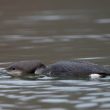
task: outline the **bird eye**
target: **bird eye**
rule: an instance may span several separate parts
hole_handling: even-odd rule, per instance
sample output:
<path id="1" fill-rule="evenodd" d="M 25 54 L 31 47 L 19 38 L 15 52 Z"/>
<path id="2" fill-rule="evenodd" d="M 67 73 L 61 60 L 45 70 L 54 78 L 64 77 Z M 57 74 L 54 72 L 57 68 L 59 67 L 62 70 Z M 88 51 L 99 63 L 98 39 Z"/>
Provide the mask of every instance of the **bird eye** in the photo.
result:
<path id="1" fill-rule="evenodd" d="M 10 69 L 15 70 L 15 68 L 13 67 Z"/>

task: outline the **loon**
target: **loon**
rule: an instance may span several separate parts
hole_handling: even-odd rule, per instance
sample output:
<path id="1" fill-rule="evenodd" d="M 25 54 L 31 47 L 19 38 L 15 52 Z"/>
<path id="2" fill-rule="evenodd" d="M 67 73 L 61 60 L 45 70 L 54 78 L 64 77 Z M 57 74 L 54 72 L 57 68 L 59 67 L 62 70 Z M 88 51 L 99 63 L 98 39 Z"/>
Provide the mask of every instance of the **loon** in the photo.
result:
<path id="1" fill-rule="evenodd" d="M 94 78 L 98 78 L 100 77 L 102 78 L 110 75 L 110 70 L 109 66 L 101 66 L 97 64 L 86 61 L 61 61 L 57 62 L 53 64 L 50 64 L 47 68 L 46 67 L 42 73 L 43 74 L 48 75 L 46 76 L 59 77 L 72 78 L 77 77 L 75 78 L 79 77 L 78 78 L 90 77 L 94 79 Z"/>
<path id="2" fill-rule="evenodd" d="M 19 61 L 12 64 L 7 67 L 6 68 L 8 74 L 12 76 L 21 76 L 29 74 L 32 74 L 43 75 L 51 77 L 70 78 L 79 77 L 83 78 L 84 77 L 99 78 L 100 77 L 102 78 L 110 75 L 110 70 L 109 66 L 103 66 L 93 63 L 85 61 L 59 61 L 55 63 L 51 64 L 47 66 L 40 61 L 36 60 L 29 60 L 27 61 Z"/>
<path id="3" fill-rule="evenodd" d="M 6 71 L 5 72 L 10 75 L 13 76 L 19 76 L 17 77 L 22 76 L 24 76 L 30 74 L 35 74 L 36 69 L 38 72 L 38 69 L 41 74 L 43 72 L 40 72 L 46 68 L 46 67 L 41 61 L 37 60 L 27 60 L 25 61 L 19 61 L 11 64 L 7 67 L 5 69 Z"/>

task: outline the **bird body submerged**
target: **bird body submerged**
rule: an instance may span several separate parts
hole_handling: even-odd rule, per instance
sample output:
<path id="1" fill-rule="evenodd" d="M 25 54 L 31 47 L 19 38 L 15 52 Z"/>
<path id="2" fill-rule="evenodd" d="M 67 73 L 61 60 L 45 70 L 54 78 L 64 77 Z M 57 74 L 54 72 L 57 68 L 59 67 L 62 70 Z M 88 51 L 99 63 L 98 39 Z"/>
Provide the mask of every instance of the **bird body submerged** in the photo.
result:
<path id="1" fill-rule="evenodd" d="M 107 75 L 110 75 L 110 71 L 106 68 L 103 66 L 98 65 L 90 62 L 80 61 L 62 61 L 55 63 L 48 66 L 43 72 L 45 74 L 49 76 L 64 77 L 87 77 L 91 75 L 92 74 L 98 74 L 102 76 L 100 77 L 103 77 Z"/>
<path id="2" fill-rule="evenodd" d="M 25 74 L 26 75 L 32 73 L 30 74 L 35 74 L 35 73 L 40 75 L 44 75 L 52 77 L 68 77 L 72 78 L 77 77 L 84 77 L 93 76 L 91 77 L 98 76 L 95 74 L 97 74 L 102 77 L 104 77 L 110 75 L 110 68 L 109 70 L 107 66 L 107 68 L 103 66 L 98 65 L 90 62 L 82 61 L 60 61 L 53 64 L 48 65 L 47 67 L 42 63 L 40 61 L 36 61 L 32 60 L 33 61 L 23 61 L 17 62 L 13 64 L 6 68 L 7 69 L 7 73 L 13 76 L 21 76 Z M 92 75 L 93 73 L 94 75 L 94 76 Z M 15 74 L 16 73 L 18 74 Z"/>

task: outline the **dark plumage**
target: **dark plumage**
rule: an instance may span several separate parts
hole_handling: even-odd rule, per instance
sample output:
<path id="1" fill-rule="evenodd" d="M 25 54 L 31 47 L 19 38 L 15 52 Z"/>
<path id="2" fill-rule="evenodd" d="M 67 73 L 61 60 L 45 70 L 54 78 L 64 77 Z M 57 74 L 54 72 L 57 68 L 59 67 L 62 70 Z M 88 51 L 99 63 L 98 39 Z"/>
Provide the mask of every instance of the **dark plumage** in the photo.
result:
<path id="1" fill-rule="evenodd" d="M 110 75 L 110 68 L 105 66 L 101 66 L 90 62 L 82 61 L 63 61 L 57 62 L 53 64 L 48 65 L 47 67 L 42 63 L 41 62 L 36 60 L 37 61 L 32 60 L 30 61 L 20 61 L 12 64 L 6 68 L 8 74 L 12 75 L 13 76 L 20 76 L 28 74 L 34 74 L 34 73 L 36 74 L 49 76 L 56 77 L 68 77 L 72 78 L 77 77 L 87 77 L 91 75 L 92 74 L 98 74 L 102 77 L 104 77 L 108 75 Z"/>
<path id="2" fill-rule="evenodd" d="M 87 77 L 92 74 L 98 74 L 102 76 L 100 77 L 105 77 L 106 75 L 110 75 L 110 69 L 103 66 L 98 65 L 90 62 L 82 61 L 62 61 L 55 63 L 48 66 L 43 72 L 43 74 L 50 76 L 61 77 Z"/>
<path id="3" fill-rule="evenodd" d="M 28 60 L 26 61 L 20 61 L 13 63 L 6 68 L 8 74 L 12 75 L 13 76 L 20 76 L 28 74 L 34 74 L 35 70 L 38 69 L 43 69 L 47 67 L 42 63 L 40 62 L 42 61 L 34 60 Z"/>

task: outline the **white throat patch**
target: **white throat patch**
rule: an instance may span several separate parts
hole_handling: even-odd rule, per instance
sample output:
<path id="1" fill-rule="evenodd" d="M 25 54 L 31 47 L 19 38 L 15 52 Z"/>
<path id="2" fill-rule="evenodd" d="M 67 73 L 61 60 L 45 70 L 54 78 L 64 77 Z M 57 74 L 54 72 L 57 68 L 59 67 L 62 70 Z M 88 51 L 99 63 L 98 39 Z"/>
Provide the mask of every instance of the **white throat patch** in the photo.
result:
<path id="1" fill-rule="evenodd" d="M 18 77 L 23 75 L 22 72 L 23 71 L 17 70 L 13 70 L 11 71 L 7 71 L 8 74 L 14 76 L 18 76 Z"/>
<path id="2" fill-rule="evenodd" d="M 93 79 L 100 79 L 101 75 L 97 74 L 90 74 L 90 78 Z"/>

